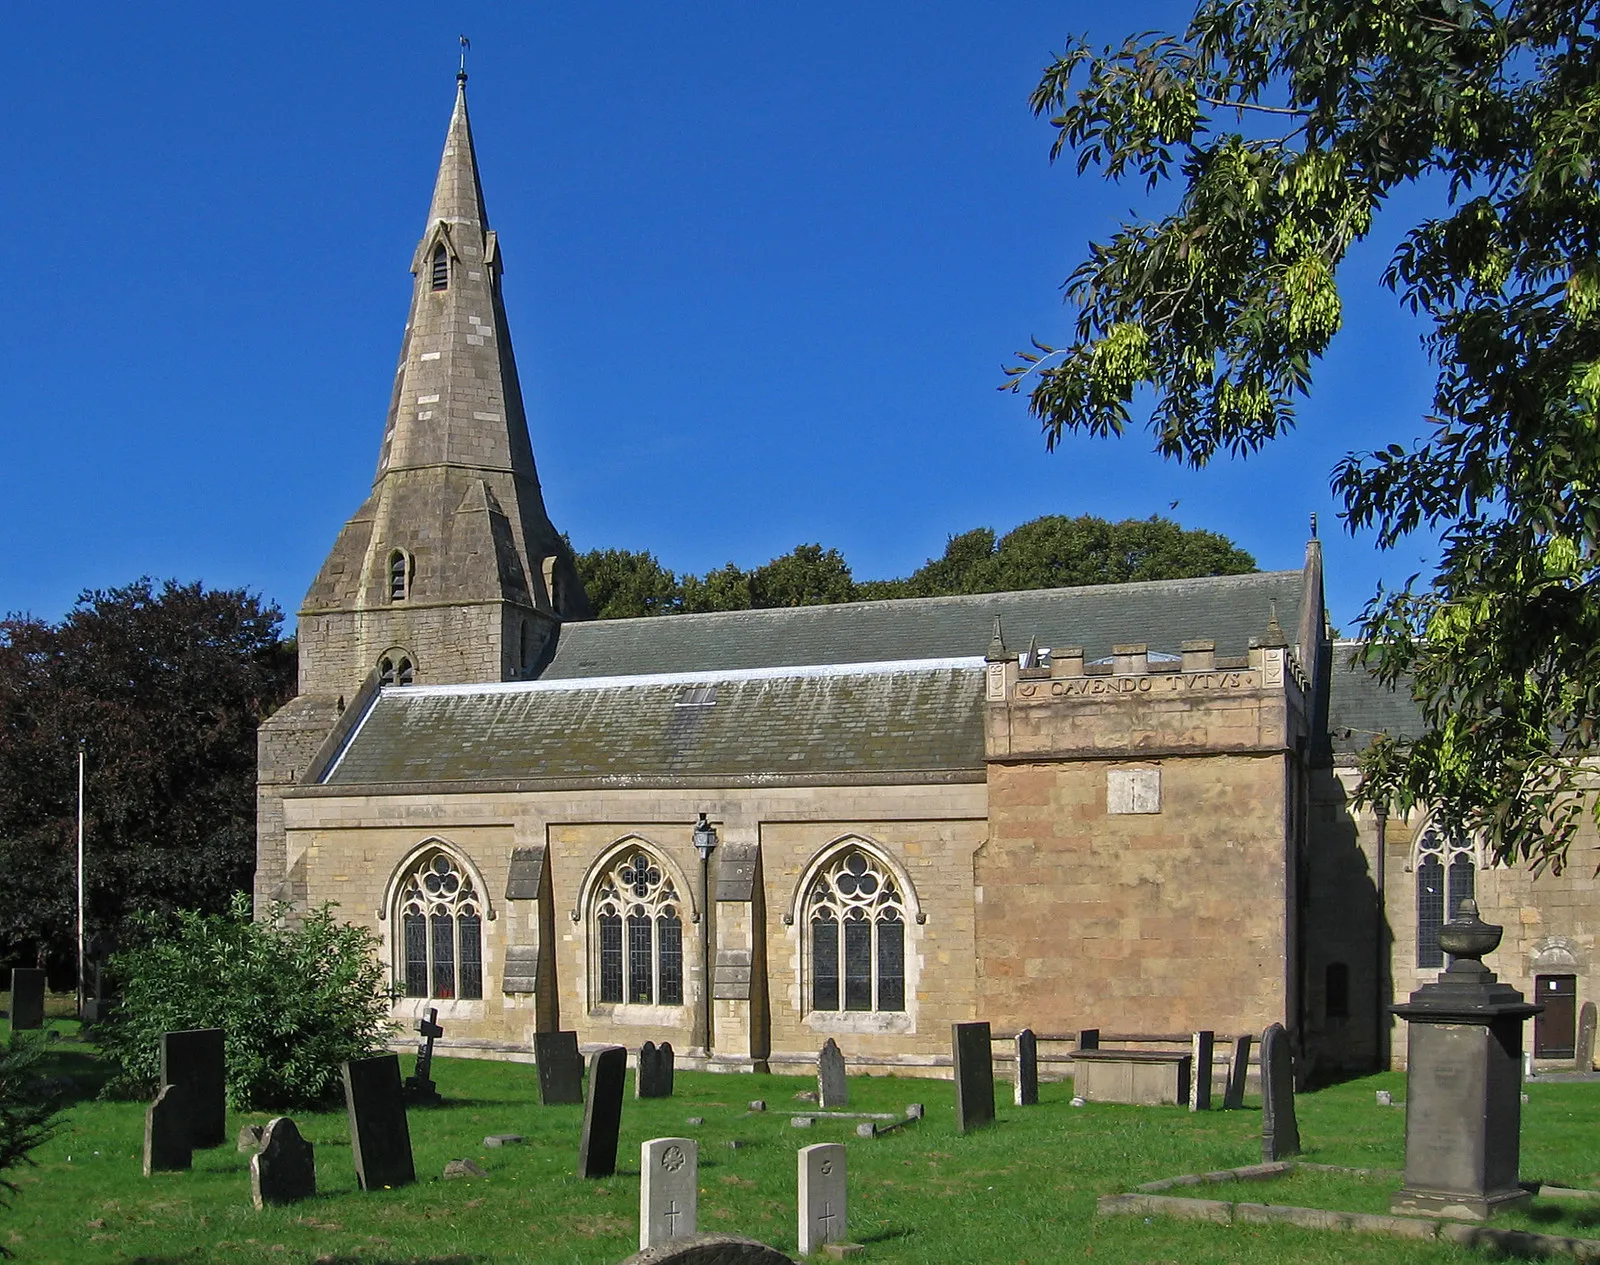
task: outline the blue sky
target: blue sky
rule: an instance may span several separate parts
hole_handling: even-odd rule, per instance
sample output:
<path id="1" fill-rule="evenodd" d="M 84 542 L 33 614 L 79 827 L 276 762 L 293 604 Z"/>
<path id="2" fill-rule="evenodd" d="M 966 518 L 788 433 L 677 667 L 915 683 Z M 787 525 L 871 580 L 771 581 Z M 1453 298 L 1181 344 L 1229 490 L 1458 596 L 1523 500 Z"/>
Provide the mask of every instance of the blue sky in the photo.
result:
<path id="1" fill-rule="evenodd" d="M 152 575 L 251 588 L 292 612 L 372 477 L 420 234 L 453 94 L 458 32 L 472 37 L 470 100 L 487 205 L 507 258 L 504 288 L 547 506 L 577 547 L 648 549 L 677 571 L 758 565 L 804 541 L 840 548 L 861 579 L 907 574 L 969 527 L 1008 528 L 1044 513 L 1171 517 L 1230 535 L 1268 568 L 1299 566 L 1311 512 L 1322 518 L 1333 618 L 1347 630 L 1380 579 L 1396 583 L 1428 562 L 1427 541 L 1382 556 L 1338 526 L 1327 475 L 1342 454 L 1416 434 L 1432 380 L 1413 325 L 1376 281 L 1403 222 L 1385 222 L 1348 265 L 1346 324 L 1294 435 L 1259 456 L 1194 473 L 1159 460 L 1143 432 L 1109 443 L 1070 438 L 1050 455 L 1021 398 L 995 390 L 1014 349 L 1069 329 L 1059 286 L 1092 238 L 1106 236 L 1142 195 L 1047 162 L 1052 131 L 1025 104 L 1042 66 L 1073 31 L 1103 39 L 1183 21 L 1187 5 L 814 0 L 807 4 L 435 5 L 22 5 L 8 15 L 3 92 L 7 300 L 1 312 L 0 610 L 59 617 L 80 590 Z"/>

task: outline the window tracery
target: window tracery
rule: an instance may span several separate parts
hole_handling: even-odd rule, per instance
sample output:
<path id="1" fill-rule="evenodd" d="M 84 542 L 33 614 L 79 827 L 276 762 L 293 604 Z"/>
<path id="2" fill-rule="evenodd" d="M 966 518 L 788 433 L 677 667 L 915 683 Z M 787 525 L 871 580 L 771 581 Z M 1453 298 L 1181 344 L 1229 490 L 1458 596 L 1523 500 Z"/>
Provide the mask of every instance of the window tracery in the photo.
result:
<path id="1" fill-rule="evenodd" d="M 682 902 L 669 871 L 645 850 L 635 846 L 624 851 L 597 883 L 593 900 L 594 953 L 599 965 L 597 1000 L 602 1003 L 683 1005 L 683 937 Z"/>
<path id="2" fill-rule="evenodd" d="M 396 918 L 405 996 L 439 999 L 477 999 L 482 997 L 482 902 L 467 871 L 441 849 L 426 853 L 401 885 Z"/>
<path id="3" fill-rule="evenodd" d="M 1417 965 L 1419 969 L 1436 969 L 1444 966 L 1444 955 L 1439 943 L 1439 932 L 1443 923 L 1457 917 L 1462 901 L 1475 897 L 1476 857 L 1471 843 L 1447 838 L 1431 824 L 1422 832 L 1417 841 L 1415 870 L 1417 910 Z"/>
<path id="4" fill-rule="evenodd" d="M 877 859 L 858 847 L 844 852 L 813 878 L 806 898 L 805 919 L 810 941 L 810 1008 L 819 1011 L 904 1011 L 905 1003 L 906 905 L 893 875 Z"/>

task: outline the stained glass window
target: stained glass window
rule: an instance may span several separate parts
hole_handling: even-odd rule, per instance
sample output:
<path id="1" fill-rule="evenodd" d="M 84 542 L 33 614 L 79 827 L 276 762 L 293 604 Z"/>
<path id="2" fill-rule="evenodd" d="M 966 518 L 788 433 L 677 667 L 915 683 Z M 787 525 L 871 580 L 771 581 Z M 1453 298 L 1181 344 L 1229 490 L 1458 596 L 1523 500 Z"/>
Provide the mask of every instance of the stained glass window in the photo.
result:
<path id="1" fill-rule="evenodd" d="M 471 879 L 451 857 L 440 850 L 427 853 L 402 885 L 399 906 L 399 937 L 405 993 L 411 997 L 478 999 L 483 995 L 482 964 L 482 905 Z"/>
<path id="2" fill-rule="evenodd" d="M 894 879 L 878 861 L 860 848 L 852 848 L 831 862 L 813 882 L 807 898 L 806 920 L 810 930 L 811 1005 L 814 1010 L 901 1011 L 905 1009 L 905 970 L 904 905 Z"/>
<path id="3" fill-rule="evenodd" d="M 1444 955 L 1439 943 L 1439 931 L 1443 923 L 1457 917 L 1462 901 L 1475 897 L 1476 860 L 1471 845 L 1445 839 L 1440 832 L 1429 826 L 1418 839 L 1415 869 L 1417 896 L 1417 965 L 1419 969 L 1438 969 L 1444 965 Z"/>
<path id="4" fill-rule="evenodd" d="M 597 1001 L 607 1003 L 682 1005 L 684 999 L 681 900 L 671 876 L 658 861 L 640 848 L 624 852 L 599 881 L 594 900 L 594 924 L 600 969 Z"/>

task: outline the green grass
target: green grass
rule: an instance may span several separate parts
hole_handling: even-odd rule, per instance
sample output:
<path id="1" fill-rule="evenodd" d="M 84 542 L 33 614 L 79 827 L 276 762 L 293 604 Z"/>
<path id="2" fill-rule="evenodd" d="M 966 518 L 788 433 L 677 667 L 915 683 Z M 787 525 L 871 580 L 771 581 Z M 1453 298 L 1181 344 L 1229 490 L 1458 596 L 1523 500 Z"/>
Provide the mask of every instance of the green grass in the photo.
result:
<path id="1" fill-rule="evenodd" d="M 288 1208 L 254 1212 L 249 1199 L 248 1158 L 229 1146 L 196 1154 L 193 1172 L 141 1177 L 143 1104 L 76 1100 L 58 1137 L 36 1152 L 37 1166 L 13 1174 L 21 1189 L 0 1217 L 0 1239 L 23 1263 L 120 1261 L 531 1262 L 582 1265 L 619 1262 L 636 1247 L 639 1143 L 650 1137 L 683 1134 L 700 1139 L 700 1228 L 745 1234 L 794 1253 L 795 1150 L 815 1141 L 849 1144 L 851 1238 L 867 1245 L 862 1264 L 958 1262 L 1337 1262 L 1482 1261 L 1469 1249 L 1282 1227 L 1223 1227 L 1135 1217 L 1095 1218 L 1095 1198 L 1161 1177 L 1259 1162 L 1259 1110 L 1193 1114 L 1172 1108 L 1070 1107 L 1068 1084 L 1045 1084 L 1038 1108 L 1015 1109 L 1002 1082 L 997 1125 L 967 1138 L 955 1134 L 949 1082 L 853 1077 L 850 1109 L 900 1112 L 909 1101 L 925 1102 L 928 1118 L 888 1138 L 858 1140 L 847 1122 L 793 1130 L 794 1094 L 815 1084 L 798 1078 L 679 1073 L 674 1099 L 625 1102 L 618 1176 L 587 1182 L 573 1175 L 582 1108 L 538 1106 L 531 1066 L 440 1058 L 434 1072 L 448 1105 L 410 1113 L 419 1183 L 406 1189 L 363 1194 L 356 1186 L 344 1113 L 300 1114 L 296 1122 L 317 1147 L 319 1197 Z M 1404 1112 L 1374 1107 L 1374 1088 L 1403 1092 L 1403 1076 L 1390 1073 L 1303 1095 L 1297 1102 L 1307 1161 L 1372 1168 L 1402 1165 Z M 1524 1111 L 1523 1176 L 1575 1188 L 1600 1186 L 1600 1086 L 1532 1084 Z M 1187 1192 L 1227 1199 L 1386 1211 L 1389 1184 L 1302 1171 L 1287 1179 Z M 57 1022 L 56 1070 L 81 1078 L 89 1094 L 98 1063 L 70 1022 Z M 1599 1208 L 1566 1211 L 1557 1224 L 1519 1215 L 1503 1224 L 1600 1238 L 1591 1217 Z M 438 1176 L 449 1158 L 474 1158 L 488 1176 L 445 1182 Z M 500 1131 L 525 1134 L 524 1146 L 485 1150 L 481 1138 Z M 265 1116 L 233 1113 L 229 1132 Z M 754 1097 L 769 1102 L 766 1115 L 746 1112 Z"/>

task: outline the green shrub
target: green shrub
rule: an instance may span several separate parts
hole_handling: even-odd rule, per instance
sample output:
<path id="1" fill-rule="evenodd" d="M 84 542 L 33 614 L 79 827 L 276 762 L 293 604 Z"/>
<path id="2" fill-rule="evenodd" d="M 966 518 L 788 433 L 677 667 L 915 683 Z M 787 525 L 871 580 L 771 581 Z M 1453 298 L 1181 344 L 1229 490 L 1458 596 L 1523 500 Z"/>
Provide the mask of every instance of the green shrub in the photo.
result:
<path id="1" fill-rule="evenodd" d="M 160 1037 L 164 1031 L 216 1027 L 225 1030 L 228 1099 L 237 1110 L 283 1110 L 327 1104 L 340 1090 L 340 1062 L 381 1052 L 393 1029 L 374 937 L 368 929 L 337 922 L 331 905 L 321 906 L 295 922 L 284 921 L 285 908 L 275 906 L 264 920 L 252 920 L 249 898 L 240 893 L 224 916 L 182 912 L 168 925 L 149 918 L 140 923 L 144 943 L 115 956 L 110 964 L 122 1001 L 96 1030 L 96 1040 L 119 1067 L 104 1093 L 114 1097 L 153 1097 L 158 1090 Z"/>
<path id="2" fill-rule="evenodd" d="M 29 1152 L 53 1136 L 59 1123 L 55 1093 L 39 1072 L 38 1066 L 44 1054 L 44 1037 L 38 1034 L 14 1032 L 0 1050 L 0 1174 L 19 1164 L 32 1162 Z M 8 1179 L 0 1175 L 0 1189 L 15 1195 L 17 1187 Z M 8 1254 L 0 1245 L 0 1257 Z"/>

